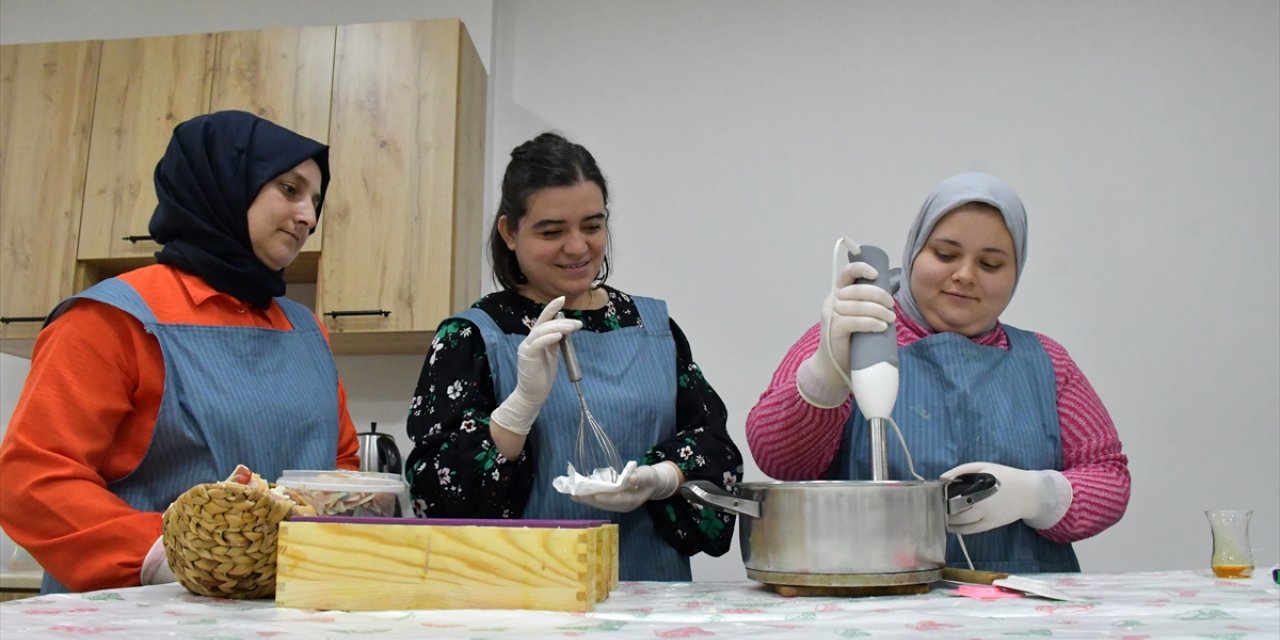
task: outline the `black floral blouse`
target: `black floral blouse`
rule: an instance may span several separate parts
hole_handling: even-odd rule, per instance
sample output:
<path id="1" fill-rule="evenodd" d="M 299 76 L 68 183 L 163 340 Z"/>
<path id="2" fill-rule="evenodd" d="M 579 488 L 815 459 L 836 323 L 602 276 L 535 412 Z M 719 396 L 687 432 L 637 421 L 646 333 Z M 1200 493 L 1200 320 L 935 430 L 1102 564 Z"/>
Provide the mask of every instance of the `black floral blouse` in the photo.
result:
<path id="1" fill-rule="evenodd" d="M 476 325 L 461 319 L 446 319 L 438 328 L 411 402 L 406 431 L 416 445 L 406 461 L 406 474 L 414 500 L 414 511 L 420 516 L 464 518 L 520 518 L 531 491 L 536 464 L 533 438 L 529 440 L 519 458 L 513 461 L 501 456 L 489 433 L 490 414 L 498 405 L 484 342 Z M 708 480 L 735 493 L 743 471 L 741 453 L 727 433 L 727 409 L 693 360 L 689 343 L 673 319 L 669 323 L 676 346 L 677 387 L 676 406 L 677 433 L 670 441 L 656 443 L 638 463 L 653 464 L 667 460 L 675 462 L 688 480 Z M 676 549 L 689 556 L 701 551 L 718 557 L 730 549 L 734 518 L 686 501 L 678 492 L 670 498 L 646 503 L 658 532 Z M 481 297 L 472 307 L 485 311 L 506 334 L 526 335 L 544 306 L 509 290 Z M 598 310 L 564 310 L 565 316 L 583 321 L 583 331 L 605 332 L 644 324 L 631 296 L 606 286 L 609 302 Z"/>

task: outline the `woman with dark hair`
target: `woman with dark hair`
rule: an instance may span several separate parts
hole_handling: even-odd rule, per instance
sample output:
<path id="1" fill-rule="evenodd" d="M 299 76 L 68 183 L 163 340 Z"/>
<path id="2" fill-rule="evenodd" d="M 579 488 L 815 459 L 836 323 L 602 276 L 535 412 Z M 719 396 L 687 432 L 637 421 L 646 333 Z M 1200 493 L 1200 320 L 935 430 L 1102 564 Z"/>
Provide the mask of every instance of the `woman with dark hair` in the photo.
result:
<path id="1" fill-rule="evenodd" d="M 731 545 L 733 519 L 685 501 L 675 490 L 685 480 L 703 479 L 732 490 L 742 475 L 742 457 L 727 433 L 725 407 L 692 358 L 689 343 L 660 300 L 629 295 L 608 286 L 609 213 L 607 184 L 591 154 L 583 147 L 549 132 L 515 148 L 503 179 L 502 196 L 489 241 L 495 279 L 503 288 L 439 325 L 411 404 L 407 430 L 416 445 L 406 464 L 417 513 L 437 517 L 572 519 L 610 519 L 620 525 L 620 578 L 624 580 L 691 580 L 688 556 L 701 552 L 721 556 Z M 574 454 L 580 410 L 573 386 L 558 371 L 560 340 L 575 331 L 574 343 L 583 371 L 583 385 L 593 412 L 623 456 L 640 464 L 619 492 L 568 497 L 553 490 L 552 479 L 564 474 Z"/>
<path id="2" fill-rule="evenodd" d="M 177 125 L 153 176 L 159 201 L 148 228 L 162 248 L 155 264 L 101 282 L 55 307 L 36 341 L 30 372 L 0 450 L 0 525 L 45 568 L 44 592 L 92 590 L 173 581 L 161 542 L 162 511 L 193 485 L 221 480 L 241 463 L 264 477 L 275 478 L 285 469 L 357 468 L 357 441 L 327 337 L 310 310 L 284 297 L 283 269 L 292 262 L 315 227 L 329 182 L 328 147 L 248 113 L 227 111 L 197 117 Z"/>

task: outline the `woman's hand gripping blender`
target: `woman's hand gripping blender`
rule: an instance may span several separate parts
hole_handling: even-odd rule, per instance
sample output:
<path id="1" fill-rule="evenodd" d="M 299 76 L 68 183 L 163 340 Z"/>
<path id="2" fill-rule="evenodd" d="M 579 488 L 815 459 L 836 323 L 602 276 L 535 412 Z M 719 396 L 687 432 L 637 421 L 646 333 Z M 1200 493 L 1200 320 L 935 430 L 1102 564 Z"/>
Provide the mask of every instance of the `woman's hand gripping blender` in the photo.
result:
<path id="1" fill-rule="evenodd" d="M 558 297 L 547 304 L 517 350 L 518 378 L 515 389 L 491 414 L 491 424 L 502 428 L 490 431 L 501 454 L 511 460 L 519 456 L 534 422 L 548 396 L 555 381 L 559 359 L 559 345 L 563 336 L 581 328 L 582 324 L 579 320 L 555 318 L 565 303 L 564 297 Z"/>
<path id="2" fill-rule="evenodd" d="M 897 368 L 894 302 L 888 286 L 889 275 L 887 255 L 876 247 L 865 247 L 864 260 L 843 264 L 839 257 L 844 253 L 851 259 L 864 253 L 864 249 L 842 237 L 835 246 L 833 288 L 823 302 L 821 321 L 822 343 L 817 352 L 802 363 L 797 372 L 797 390 L 807 403 L 820 408 L 836 407 L 845 402 L 852 388 L 865 415 L 871 417 L 857 389 L 853 389 L 848 371 L 864 368 L 852 365 L 853 352 L 853 337 L 857 334 L 872 336 L 888 346 L 864 348 L 859 346 L 858 351 L 872 350 L 883 355 L 892 352 L 892 394 L 886 390 L 878 395 L 879 402 L 867 397 L 887 418 L 896 399 L 897 383 Z M 868 263 L 865 258 L 878 254 L 879 268 Z M 868 352 L 865 357 L 873 364 L 877 356 Z M 884 286 L 876 285 L 883 280 Z"/>

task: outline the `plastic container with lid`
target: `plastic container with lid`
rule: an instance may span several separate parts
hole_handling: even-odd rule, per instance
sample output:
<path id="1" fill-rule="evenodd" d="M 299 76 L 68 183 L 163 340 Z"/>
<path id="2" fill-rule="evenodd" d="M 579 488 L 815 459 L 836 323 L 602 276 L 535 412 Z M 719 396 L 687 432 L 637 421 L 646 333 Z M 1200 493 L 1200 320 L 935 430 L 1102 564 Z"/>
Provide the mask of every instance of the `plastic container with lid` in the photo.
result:
<path id="1" fill-rule="evenodd" d="M 297 502 L 304 502 L 312 507 L 318 516 L 385 517 L 411 516 L 408 485 L 399 475 L 387 473 L 340 470 L 285 470 L 275 484 L 282 488 Z"/>

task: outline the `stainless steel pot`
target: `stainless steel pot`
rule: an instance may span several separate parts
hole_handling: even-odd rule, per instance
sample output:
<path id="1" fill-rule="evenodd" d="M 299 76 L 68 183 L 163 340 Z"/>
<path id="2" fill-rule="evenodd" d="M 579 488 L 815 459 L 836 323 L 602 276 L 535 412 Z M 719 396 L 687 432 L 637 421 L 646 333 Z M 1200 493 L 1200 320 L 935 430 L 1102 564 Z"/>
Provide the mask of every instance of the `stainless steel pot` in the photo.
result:
<path id="1" fill-rule="evenodd" d="M 693 502 L 739 516 L 741 554 L 749 578 L 769 584 L 811 586 L 880 586 L 927 583 L 940 579 L 945 560 L 947 515 L 967 508 L 998 490 L 998 481 L 989 474 L 967 474 L 951 481 L 856 481 L 754 482 L 739 485 L 740 495 L 729 494 L 707 481 L 690 481 L 681 486 L 682 494 Z"/>

